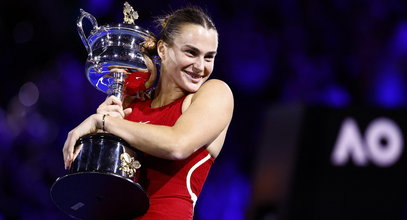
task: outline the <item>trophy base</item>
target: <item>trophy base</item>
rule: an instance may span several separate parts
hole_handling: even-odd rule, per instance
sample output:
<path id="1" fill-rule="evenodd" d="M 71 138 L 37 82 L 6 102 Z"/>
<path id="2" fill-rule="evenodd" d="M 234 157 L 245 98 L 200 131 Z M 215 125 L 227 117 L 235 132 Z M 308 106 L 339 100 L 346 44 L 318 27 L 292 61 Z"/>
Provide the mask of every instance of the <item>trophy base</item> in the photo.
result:
<path id="1" fill-rule="evenodd" d="M 71 217 L 79 219 L 131 219 L 144 214 L 147 210 L 149 206 L 149 200 L 147 195 L 139 184 L 115 174 L 102 173 L 96 172 L 84 172 L 80 173 L 69 174 L 58 178 L 51 188 L 51 196 L 57 207 Z"/>

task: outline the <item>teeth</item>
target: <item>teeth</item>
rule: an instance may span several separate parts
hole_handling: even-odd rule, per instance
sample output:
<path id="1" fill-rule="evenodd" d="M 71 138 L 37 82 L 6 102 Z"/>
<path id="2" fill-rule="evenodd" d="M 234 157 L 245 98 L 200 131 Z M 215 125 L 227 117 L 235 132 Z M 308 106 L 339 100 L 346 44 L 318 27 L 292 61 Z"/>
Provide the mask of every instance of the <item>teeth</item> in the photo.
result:
<path id="1" fill-rule="evenodd" d="M 197 74 L 189 73 L 187 74 L 189 75 L 193 78 L 201 78 L 201 76 Z"/>

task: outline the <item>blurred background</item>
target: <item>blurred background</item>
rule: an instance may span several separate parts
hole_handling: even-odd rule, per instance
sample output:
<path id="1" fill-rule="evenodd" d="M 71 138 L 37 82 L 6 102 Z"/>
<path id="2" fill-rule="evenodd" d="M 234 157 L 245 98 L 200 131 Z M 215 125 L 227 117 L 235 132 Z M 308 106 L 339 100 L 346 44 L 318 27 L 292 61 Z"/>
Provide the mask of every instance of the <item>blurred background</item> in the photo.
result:
<path id="1" fill-rule="evenodd" d="M 146 1 L 127 0 L 139 13 L 138 25 L 156 32 L 155 25 L 152 21 L 155 17 L 186 5 L 197 5 L 207 10 L 217 25 L 220 44 L 212 77 L 226 81 L 233 90 L 235 98 L 234 116 L 223 150 L 213 166 L 196 207 L 195 220 L 234 219 L 407 219 L 407 170 L 404 146 L 407 124 L 407 2 L 403 0 L 260 0 L 244 1 L 226 0 L 186 1 L 176 0 Z M 65 174 L 62 157 L 62 147 L 67 133 L 89 115 L 95 112 L 98 105 L 105 99 L 105 95 L 94 88 L 86 79 L 84 66 L 87 53 L 77 33 L 76 22 L 81 7 L 95 16 L 100 24 L 122 22 L 122 9 L 124 1 L 110 0 L 80 0 L 62 1 L 40 0 L 16 0 L 2 2 L 0 8 L 0 60 L 2 84 L 0 91 L 0 219 L 71 219 L 55 207 L 50 198 L 49 190 L 56 178 Z"/>

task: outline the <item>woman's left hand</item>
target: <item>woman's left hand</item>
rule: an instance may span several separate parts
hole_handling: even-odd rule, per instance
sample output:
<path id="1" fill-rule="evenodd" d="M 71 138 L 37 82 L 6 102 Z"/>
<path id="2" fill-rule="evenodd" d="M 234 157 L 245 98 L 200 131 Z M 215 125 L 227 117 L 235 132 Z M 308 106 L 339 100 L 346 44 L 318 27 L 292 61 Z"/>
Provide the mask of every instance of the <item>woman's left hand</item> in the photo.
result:
<path id="1" fill-rule="evenodd" d="M 101 126 L 103 115 L 101 114 L 94 114 L 90 116 L 75 128 L 69 132 L 63 148 L 63 155 L 64 159 L 65 169 L 69 169 L 72 163 L 81 150 L 80 148 L 75 149 L 75 145 L 78 139 L 86 134 L 95 133 L 97 130 L 102 128 L 102 124 Z"/>
<path id="2" fill-rule="evenodd" d="M 122 103 L 117 97 L 113 96 L 110 96 L 100 105 L 99 106 L 96 113 L 104 115 L 105 114 L 110 116 L 119 118 L 123 119 L 124 118 L 131 113 L 132 109 L 130 108 L 123 109 L 123 107 Z"/>

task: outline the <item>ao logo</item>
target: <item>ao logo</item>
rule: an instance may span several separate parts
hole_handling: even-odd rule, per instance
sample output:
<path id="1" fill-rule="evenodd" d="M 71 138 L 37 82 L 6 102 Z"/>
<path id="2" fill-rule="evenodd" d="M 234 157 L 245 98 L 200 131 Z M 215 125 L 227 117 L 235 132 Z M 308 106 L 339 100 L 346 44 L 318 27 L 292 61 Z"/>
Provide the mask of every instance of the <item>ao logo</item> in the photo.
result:
<path id="1" fill-rule="evenodd" d="M 358 166 L 364 166 L 370 161 L 374 164 L 381 167 L 387 167 L 393 165 L 400 157 L 403 151 L 403 138 L 401 130 L 393 120 L 386 118 L 377 118 L 369 124 L 366 130 L 364 138 L 362 136 L 355 120 L 351 118 L 347 118 L 343 122 L 338 136 L 331 156 L 331 160 L 334 165 L 341 166 L 346 164 L 348 160 L 353 159 L 354 164 Z"/>

